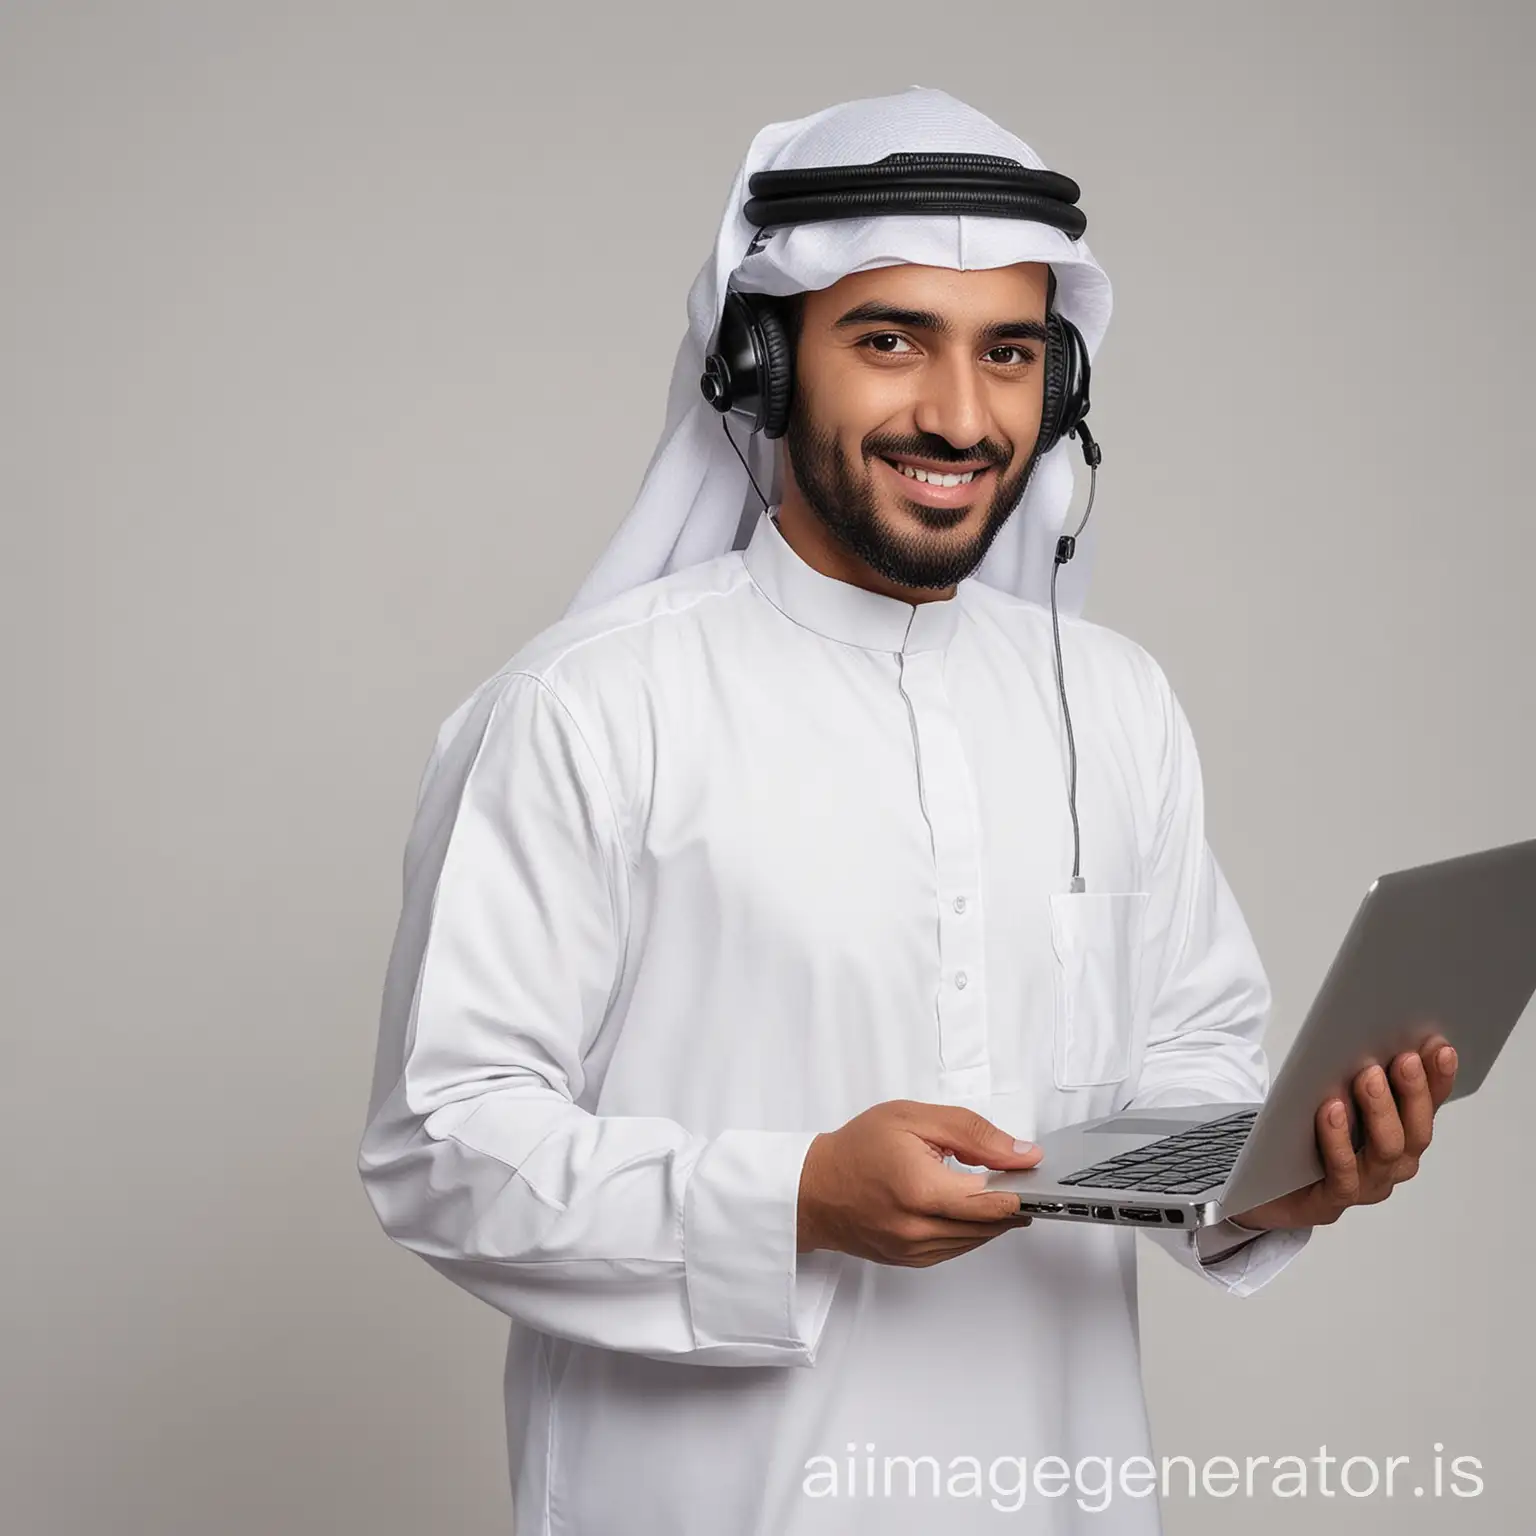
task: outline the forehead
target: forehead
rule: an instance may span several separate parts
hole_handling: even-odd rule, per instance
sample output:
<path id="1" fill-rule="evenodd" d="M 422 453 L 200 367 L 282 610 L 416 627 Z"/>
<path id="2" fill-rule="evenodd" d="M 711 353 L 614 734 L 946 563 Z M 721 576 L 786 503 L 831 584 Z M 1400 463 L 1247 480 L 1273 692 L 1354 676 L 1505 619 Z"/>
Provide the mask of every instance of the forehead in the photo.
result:
<path id="1" fill-rule="evenodd" d="M 849 274 L 826 288 L 809 293 L 806 300 L 806 321 L 830 323 L 852 306 L 876 300 L 905 308 L 937 311 L 959 324 L 984 324 L 991 320 L 1044 316 L 1048 277 L 1048 265 L 1040 262 L 1024 262 L 996 268 L 967 270 L 902 263 Z"/>

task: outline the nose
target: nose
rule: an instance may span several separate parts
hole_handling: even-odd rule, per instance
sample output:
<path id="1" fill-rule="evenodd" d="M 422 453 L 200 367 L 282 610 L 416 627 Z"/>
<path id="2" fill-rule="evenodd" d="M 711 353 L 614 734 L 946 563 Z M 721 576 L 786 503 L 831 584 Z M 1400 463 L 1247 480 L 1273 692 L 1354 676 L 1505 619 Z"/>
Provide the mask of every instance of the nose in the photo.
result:
<path id="1" fill-rule="evenodd" d="M 973 362 L 960 351 L 938 358 L 924 370 L 922 387 L 915 413 L 917 430 L 943 437 L 957 450 L 969 448 L 988 436 L 991 424 L 990 410 L 983 381 Z"/>

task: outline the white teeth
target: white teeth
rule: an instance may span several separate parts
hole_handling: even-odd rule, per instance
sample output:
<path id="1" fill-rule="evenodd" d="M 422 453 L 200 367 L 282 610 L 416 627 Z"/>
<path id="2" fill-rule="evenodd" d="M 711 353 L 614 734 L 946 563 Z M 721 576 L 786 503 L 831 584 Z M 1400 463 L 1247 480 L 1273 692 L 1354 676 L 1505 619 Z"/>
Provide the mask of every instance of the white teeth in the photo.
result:
<path id="1" fill-rule="evenodd" d="M 961 474 L 944 474 L 934 471 L 929 471 L 904 464 L 896 464 L 895 467 L 908 477 L 922 482 L 945 486 L 953 486 L 969 483 L 978 471 L 968 471 Z"/>

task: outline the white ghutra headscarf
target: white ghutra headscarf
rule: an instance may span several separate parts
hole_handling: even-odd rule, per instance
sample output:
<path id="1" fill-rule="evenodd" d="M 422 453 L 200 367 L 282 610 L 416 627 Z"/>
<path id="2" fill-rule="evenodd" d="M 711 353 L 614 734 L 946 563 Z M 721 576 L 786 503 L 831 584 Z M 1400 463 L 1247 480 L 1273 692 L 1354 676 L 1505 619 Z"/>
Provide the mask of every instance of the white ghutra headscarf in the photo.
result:
<path id="1" fill-rule="evenodd" d="M 712 254 L 700 269 L 688 295 L 688 328 L 679 346 L 671 380 L 664 429 L 632 508 L 566 608 L 571 615 L 649 580 L 745 546 L 762 508 L 715 410 L 700 394 L 699 378 L 720 321 L 727 287 L 776 295 L 823 288 L 854 272 L 905 262 L 971 271 L 1027 262 L 1049 262 L 1057 278 L 1056 310 L 1079 328 L 1092 361 L 1107 328 L 1112 306 L 1111 284 L 1084 241 L 1036 221 L 951 214 L 885 215 L 782 227 L 759 233 L 744 217 L 748 178 L 758 171 L 872 162 L 894 152 L 963 152 L 1007 156 L 1032 169 L 1047 168 L 1031 147 L 971 107 L 940 90 L 914 86 L 900 93 L 836 105 L 801 119 L 767 126 L 755 136 L 733 181 Z M 1046 606 L 1057 539 L 1064 530 L 1075 484 L 1070 456 L 1082 449 L 1066 438 L 1037 462 L 1022 500 L 973 573 L 974 578 Z M 1062 613 L 1080 614 L 1091 569 L 1095 522 L 1090 519 L 1072 560 L 1057 577 L 1057 604 Z M 732 419 L 733 435 L 772 505 L 781 494 L 774 444 Z"/>

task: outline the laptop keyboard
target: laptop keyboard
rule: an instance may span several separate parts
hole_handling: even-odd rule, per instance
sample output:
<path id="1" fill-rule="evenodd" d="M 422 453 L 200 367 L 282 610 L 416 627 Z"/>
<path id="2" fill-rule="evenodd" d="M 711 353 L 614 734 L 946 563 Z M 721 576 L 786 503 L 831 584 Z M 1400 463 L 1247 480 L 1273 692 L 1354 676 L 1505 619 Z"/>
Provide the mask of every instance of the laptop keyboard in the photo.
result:
<path id="1" fill-rule="evenodd" d="M 1257 1116 L 1257 1110 L 1247 1110 L 1170 1135 L 1084 1168 L 1058 1181 L 1062 1184 L 1178 1194 L 1194 1194 L 1223 1183 L 1232 1168 Z"/>

